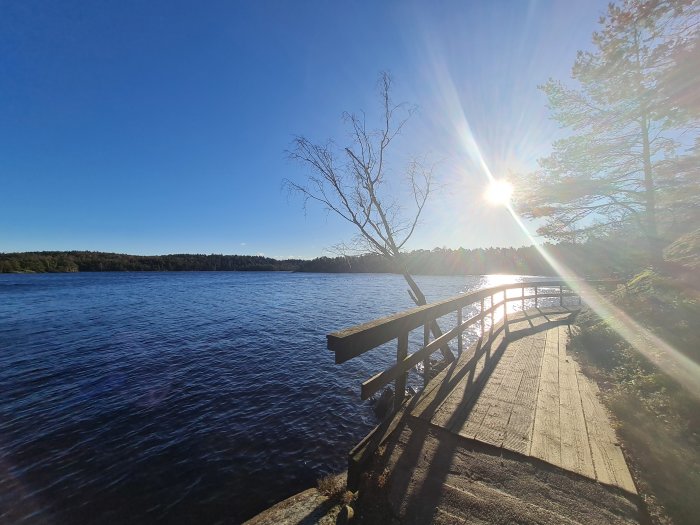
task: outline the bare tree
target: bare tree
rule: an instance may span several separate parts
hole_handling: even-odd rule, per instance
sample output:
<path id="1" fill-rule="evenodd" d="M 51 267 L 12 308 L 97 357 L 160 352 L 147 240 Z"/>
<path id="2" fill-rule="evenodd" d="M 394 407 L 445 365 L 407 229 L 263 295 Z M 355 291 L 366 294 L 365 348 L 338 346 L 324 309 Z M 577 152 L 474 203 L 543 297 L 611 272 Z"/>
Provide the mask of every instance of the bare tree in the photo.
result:
<path id="1" fill-rule="evenodd" d="M 413 234 L 433 188 L 433 171 L 414 158 L 407 167 L 404 181 L 410 193 L 410 210 L 400 204 L 398 196 L 392 190 L 387 175 L 387 151 L 392 142 L 401 131 L 413 112 L 413 108 L 404 103 L 394 104 L 390 96 L 392 81 L 389 73 L 383 72 L 379 78 L 379 94 L 382 107 L 381 127 L 373 131 L 367 128 L 364 114 L 344 113 L 343 117 L 350 129 L 351 145 L 341 148 L 332 140 L 322 144 L 315 143 L 302 136 L 296 137 L 290 157 L 310 168 L 310 174 L 303 185 L 285 178 L 285 184 L 289 189 L 302 195 L 306 204 L 314 200 L 355 226 L 357 234 L 350 244 L 341 244 L 336 247 L 342 254 L 375 252 L 390 261 L 396 270 L 402 274 L 409 287 L 409 295 L 416 305 L 426 305 L 425 296 L 404 265 L 401 256 L 402 250 Z M 455 359 L 447 346 L 441 351 L 447 360 Z M 431 328 L 437 338 L 442 332 L 435 321 Z"/>

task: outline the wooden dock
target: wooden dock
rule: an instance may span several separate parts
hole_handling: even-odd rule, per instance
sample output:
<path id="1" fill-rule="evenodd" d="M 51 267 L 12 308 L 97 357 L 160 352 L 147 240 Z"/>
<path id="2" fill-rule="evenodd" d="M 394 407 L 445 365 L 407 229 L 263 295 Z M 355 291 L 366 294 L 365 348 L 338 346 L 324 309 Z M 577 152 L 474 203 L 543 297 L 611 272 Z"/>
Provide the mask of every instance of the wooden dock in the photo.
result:
<path id="1" fill-rule="evenodd" d="M 425 385 L 422 391 L 405 402 L 350 453 L 348 484 L 366 494 L 384 493 L 383 505 L 364 502 L 375 514 L 372 519 L 396 519 L 401 523 L 507 523 L 511 521 L 533 523 L 637 523 L 640 519 L 636 489 L 609 418 L 598 397 L 597 386 L 582 374 L 579 366 L 567 350 L 569 324 L 579 309 L 561 304 L 511 312 L 484 332 L 480 339 Z M 504 291 L 503 303 L 495 303 L 492 295 L 490 312 L 484 308 L 471 322 L 479 321 L 509 299 Z M 417 361 L 404 354 L 400 336 L 397 369 L 403 370 L 401 363 Z M 375 384 L 378 377 L 400 379 L 395 372 L 382 372 L 362 385 Z M 427 341 L 424 346 L 433 351 L 444 340 Z M 389 513 L 385 516 L 375 515 L 379 506 Z M 457 328 L 450 331 L 460 333 L 461 315 Z M 426 326 L 432 317 L 422 318 Z"/>
<path id="2" fill-rule="evenodd" d="M 526 312 L 512 317 L 508 341 L 503 329 L 489 346 L 475 345 L 452 366 L 435 378 L 404 417 L 416 418 L 465 438 L 541 460 L 555 466 L 633 493 L 636 489 L 608 416 L 597 396 L 597 386 L 582 374 L 578 365 L 567 352 L 568 326 L 560 324 L 547 328 L 546 324 L 565 323 L 572 312 L 549 309 Z"/>

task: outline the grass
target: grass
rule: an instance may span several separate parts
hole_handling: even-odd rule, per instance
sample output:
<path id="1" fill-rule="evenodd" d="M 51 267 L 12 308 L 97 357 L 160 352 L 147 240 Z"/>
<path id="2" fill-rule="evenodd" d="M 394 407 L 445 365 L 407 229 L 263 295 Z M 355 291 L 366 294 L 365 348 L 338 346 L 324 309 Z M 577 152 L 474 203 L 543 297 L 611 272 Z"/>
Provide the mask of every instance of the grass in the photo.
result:
<path id="1" fill-rule="evenodd" d="M 334 474 L 323 477 L 317 480 L 317 487 L 319 492 L 331 500 L 343 505 L 350 505 L 354 500 L 356 495 L 352 492 L 347 490 L 346 483 L 347 474 Z"/>
<path id="2" fill-rule="evenodd" d="M 604 401 L 616 420 L 617 430 L 635 478 L 640 495 L 645 502 L 653 524 L 695 524 L 700 516 L 700 401 L 691 397 L 680 386 L 638 354 L 601 319 L 588 312 L 579 316 L 578 326 L 572 341 L 572 348 L 579 356 L 585 372 L 600 383 Z M 619 289 L 613 299 L 615 303 L 692 359 L 699 360 L 700 329 L 697 297 L 687 297 L 672 279 L 647 270 Z"/>
<path id="3" fill-rule="evenodd" d="M 700 511 L 700 456 L 697 438 L 693 442 L 683 430 L 681 425 L 671 423 L 666 415 L 651 410 L 638 398 L 632 395 L 616 393 L 608 398 L 608 405 L 619 422 L 618 432 L 632 465 L 638 489 L 644 500 L 653 522 L 660 523 L 692 524 L 697 522 Z"/>
<path id="4" fill-rule="evenodd" d="M 322 478 L 318 479 L 317 484 L 319 492 L 324 495 L 330 498 L 338 497 L 340 495 L 345 491 L 346 487 L 342 475 L 329 475 Z"/>

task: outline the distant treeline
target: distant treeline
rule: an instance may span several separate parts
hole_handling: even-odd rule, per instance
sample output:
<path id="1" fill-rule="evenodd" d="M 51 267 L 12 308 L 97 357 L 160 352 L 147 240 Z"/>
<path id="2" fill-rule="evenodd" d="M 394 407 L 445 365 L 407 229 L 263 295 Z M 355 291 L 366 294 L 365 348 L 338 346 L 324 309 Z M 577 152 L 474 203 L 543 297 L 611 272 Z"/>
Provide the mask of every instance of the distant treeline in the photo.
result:
<path id="1" fill-rule="evenodd" d="M 278 260 L 261 256 L 239 255 L 198 255 L 186 254 L 151 256 L 142 256 L 86 251 L 56 252 L 32 252 L 0 254 L 0 273 L 45 272 L 138 271 L 290 271 L 344 273 L 400 273 L 404 268 L 411 274 L 447 275 L 508 273 L 530 275 L 555 275 L 555 271 L 541 251 L 534 247 L 521 248 L 451 249 L 439 248 L 409 252 L 393 265 L 379 256 L 371 254 L 347 257 L 322 257 L 311 260 Z M 566 244 L 546 245 L 544 249 L 548 256 L 572 269 L 582 276 L 597 278 L 629 276 L 637 270 L 643 247 L 625 239 L 625 250 L 619 250 L 619 243 L 612 240 L 594 241 L 583 244 Z"/>
<path id="2" fill-rule="evenodd" d="M 299 260 L 285 260 L 281 261 L 262 256 L 240 255 L 213 255 L 183 254 L 148 256 L 140 256 L 111 253 L 83 251 L 72 251 L 68 252 L 32 252 L 0 254 L 0 273 L 11 273 L 32 272 L 36 273 L 55 272 L 146 271 L 295 271 L 303 261 Z"/>
<path id="3" fill-rule="evenodd" d="M 507 248 L 452 249 L 436 248 L 432 250 L 418 250 L 408 253 L 394 266 L 380 256 L 371 254 L 351 257 L 323 257 L 303 262 L 298 270 L 304 272 L 371 273 L 400 273 L 403 267 L 412 275 L 513 274 L 550 276 L 557 273 L 547 260 L 555 260 L 583 276 L 593 278 L 625 277 L 631 275 L 637 270 L 643 247 L 634 242 L 626 241 L 624 250 L 619 250 L 619 244 L 611 241 L 592 241 L 585 244 L 567 244 L 545 245 L 542 252 L 535 247 Z"/>

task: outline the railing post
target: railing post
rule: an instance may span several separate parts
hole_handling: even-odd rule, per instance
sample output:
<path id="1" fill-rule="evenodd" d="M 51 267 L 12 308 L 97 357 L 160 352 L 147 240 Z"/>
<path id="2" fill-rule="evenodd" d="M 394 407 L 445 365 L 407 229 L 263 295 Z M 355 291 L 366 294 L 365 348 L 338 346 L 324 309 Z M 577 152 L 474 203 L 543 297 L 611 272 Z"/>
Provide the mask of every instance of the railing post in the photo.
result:
<path id="1" fill-rule="evenodd" d="M 407 378 L 408 372 L 405 372 L 398 377 L 395 381 L 395 386 L 394 409 L 396 411 L 400 408 L 403 402 L 405 395 Z M 401 363 L 407 356 L 408 350 L 408 331 L 404 331 L 398 336 L 397 353 L 397 364 Z"/>
<path id="2" fill-rule="evenodd" d="M 491 319 L 490 330 L 490 334 L 494 333 L 493 332 L 494 318 L 495 313 L 494 302 L 494 296 L 492 293 L 491 297 L 490 308 L 491 312 L 490 313 Z"/>
<path id="3" fill-rule="evenodd" d="M 523 284 L 521 288 L 521 310 L 524 311 L 525 309 L 525 285 Z"/>
<path id="4" fill-rule="evenodd" d="M 563 285 L 559 285 L 560 299 L 560 307 L 563 307 Z"/>
<path id="5" fill-rule="evenodd" d="M 463 348 L 463 333 L 459 331 L 458 336 L 458 356 L 461 356 Z M 461 307 L 460 306 L 457 312 L 457 326 L 461 328 L 463 315 L 463 308 Z"/>
<path id="6" fill-rule="evenodd" d="M 536 284 L 534 288 L 535 303 L 535 307 L 537 310 L 538 306 L 538 287 Z"/>
<path id="7" fill-rule="evenodd" d="M 481 317 L 480 321 L 481 327 L 481 336 L 483 339 L 485 332 L 485 325 L 484 304 L 484 298 L 482 297 L 480 301 L 480 307 Z"/>
<path id="8" fill-rule="evenodd" d="M 423 362 L 424 368 L 424 389 L 429 381 L 430 369 L 430 356 L 426 356 Z M 430 334 L 430 328 L 431 322 L 426 320 L 424 327 L 424 347 L 429 344 Z"/>
<path id="9" fill-rule="evenodd" d="M 507 306 L 508 302 L 507 297 L 507 289 L 503 289 L 503 302 L 504 314 L 503 318 L 504 326 L 505 333 L 508 334 L 508 321 Z"/>

